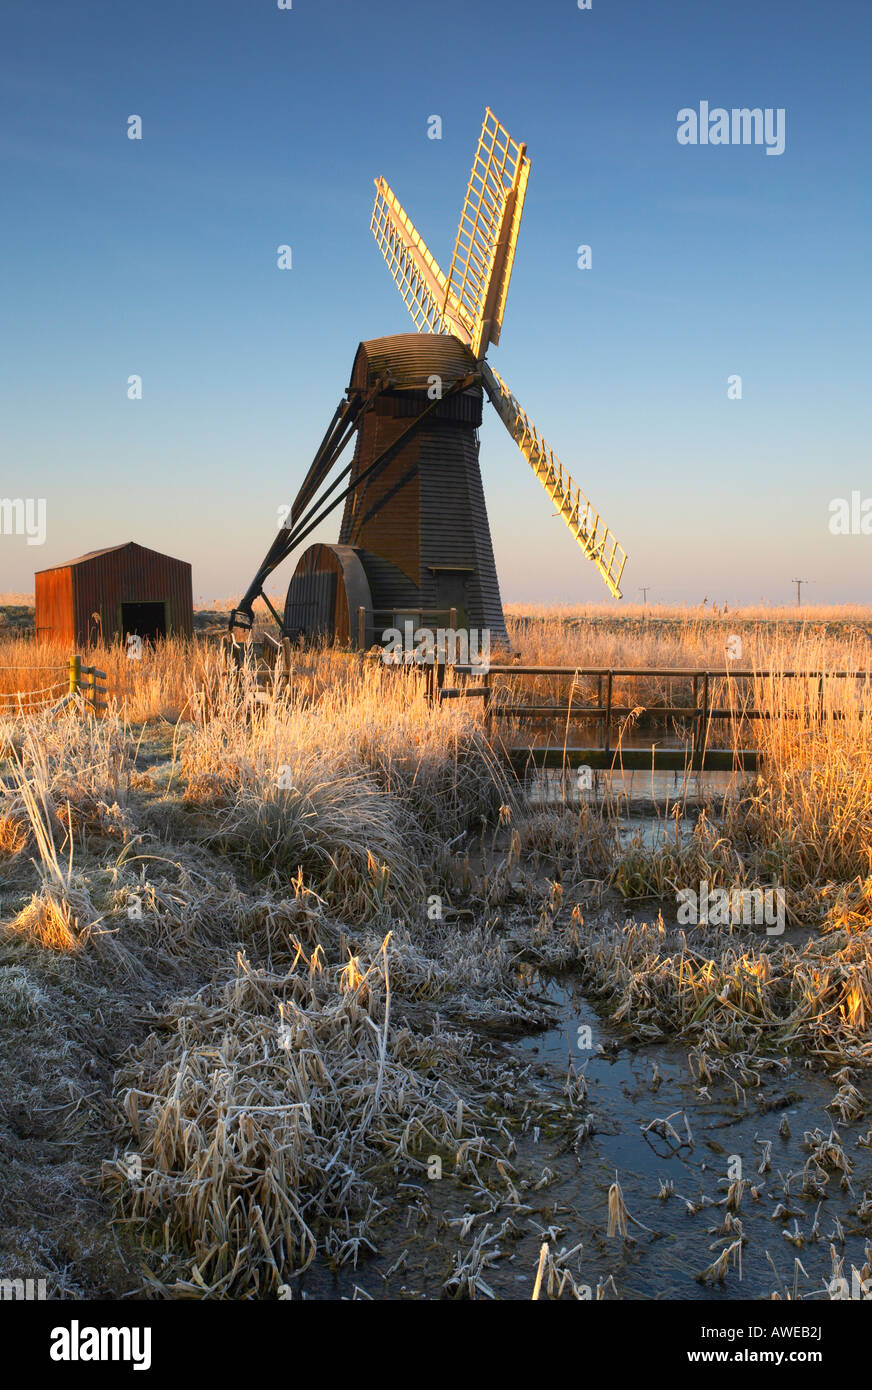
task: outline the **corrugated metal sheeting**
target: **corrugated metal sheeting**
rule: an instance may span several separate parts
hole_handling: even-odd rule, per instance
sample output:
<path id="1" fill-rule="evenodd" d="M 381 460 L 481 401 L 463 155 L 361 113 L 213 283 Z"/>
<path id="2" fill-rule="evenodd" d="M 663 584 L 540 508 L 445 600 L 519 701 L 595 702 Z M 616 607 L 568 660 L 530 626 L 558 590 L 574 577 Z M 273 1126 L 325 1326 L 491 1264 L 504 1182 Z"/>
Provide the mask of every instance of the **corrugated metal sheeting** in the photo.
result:
<path id="1" fill-rule="evenodd" d="M 193 636 L 193 604 L 191 567 L 188 563 L 130 542 L 123 545 L 93 552 L 63 565 L 39 572 L 35 576 L 37 638 L 63 641 L 76 646 L 85 646 L 96 640 L 112 641 L 124 636 L 125 624 L 122 604 L 154 604 L 163 606 L 163 624 L 167 635 Z"/>

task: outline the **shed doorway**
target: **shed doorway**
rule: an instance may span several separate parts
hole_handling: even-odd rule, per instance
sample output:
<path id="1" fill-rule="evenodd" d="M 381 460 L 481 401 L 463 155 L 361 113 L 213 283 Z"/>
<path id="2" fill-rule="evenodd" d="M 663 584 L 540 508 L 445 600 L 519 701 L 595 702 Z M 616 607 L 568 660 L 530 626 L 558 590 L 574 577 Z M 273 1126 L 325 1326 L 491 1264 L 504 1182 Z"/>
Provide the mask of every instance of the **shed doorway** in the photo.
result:
<path id="1" fill-rule="evenodd" d="M 122 640 L 126 640 L 128 634 L 137 635 L 145 641 L 166 636 L 166 619 L 165 602 L 127 602 L 121 604 Z"/>

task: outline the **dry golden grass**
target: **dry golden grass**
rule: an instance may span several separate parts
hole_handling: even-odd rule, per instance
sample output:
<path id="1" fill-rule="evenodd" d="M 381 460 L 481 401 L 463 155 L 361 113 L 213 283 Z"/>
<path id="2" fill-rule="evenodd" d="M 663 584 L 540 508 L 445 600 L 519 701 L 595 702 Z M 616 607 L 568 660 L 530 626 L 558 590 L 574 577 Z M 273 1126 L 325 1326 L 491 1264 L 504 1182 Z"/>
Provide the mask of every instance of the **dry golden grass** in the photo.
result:
<path id="1" fill-rule="evenodd" d="M 378 912 L 386 900 L 402 900 L 421 888 L 421 864 L 438 861 L 440 845 L 491 813 L 505 796 L 504 781 L 473 712 L 454 702 L 435 709 L 427 702 L 421 677 L 415 672 L 391 673 L 379 664 L 357 665 L 330 651 L 317 655 L 317 664 L 335 673 L 333 682 L 308 668 L 304 656 L 287 695 L 278 692 L 265 704 L 256 703 L 257 688 L 249 671 L 236 672 L 218 650 L 209 656 L 206 687 L 197 690 L 193 676 L 185 706 L 192 720 L 182 742 L 180 764 L 188 800 L 216 813 L 211 842 L 252 874 L 286 887 L 302 873 L 333 908 L 361 918 Z"/>
<path id="2" fill-rule="evenodd" d="M 27 828 L 19 815 L 5 813 L 0 816 L 0 855 L 15 856 L 21 853 L 27 842 Z"/>
<path id="3" fill-rule="evenodd" d="M 795 663 L 803 667 L 816 662 L 832 669 L 857 663 L 867 666 L 872 647 L 872 611 L 858 609 L 850 616 L 826 617 L 828 610 L 777 610 L 764 617 L 743 609 L 710 617 L 689 608 L 651 617 L 652 610 L 640 609 L 636 614 L 623 609 L 611 616 L 581 613 L 577 617 L 553 608 L 526 616 L 507 608 L 507 619 L 512 647 L 526 664 L 627 668 L 649 667 L 724 668 L 731 664 L 746 669 L 791 668 Z M 741 654 L 730 662 L 727 645 L 734 636 L 741 638 Z"/>
<path id="4" fill-rule="evenodd" d="M 820 696 L 827 714 L 846 713 L 853 719 L 858 706 L 868 700 L 868 690 L 858 697 L 856 684 L 827 674 L 821 690 L 814 672 L 870 671 L 872 629 L 856 622 L 790 624 L 778 621 L 740 621 L 733 615 L 711 619 L 688 610 L 663 623 L 629 619 L 570 621 L 553 609 L 527 621 L 509 617 L 512 650 L 524 665 L 595 670 L 642 671 L 640 676 L 613 676 L 612 707 L 630 712 L 614 716 L 611 747 L 672 736 L 689 742 L 694 727 L 689 717 L 660 715 L 658 711 L 671 707 L 691 708 L 702 700 L 703 683 L 683 675 L 664 676 L 653 671 L 710 671 L 707 687 L 709 708 L 730 711 L 730 718 L 710 721 L 705 741 L 708 747 L 755 747 L 764 736 L 768 748 L 800 748 L 817 720 Z M 562 730 L 550 724 L 549 742 L 585 746 L 601 740 L 603 726 L 576 711 L 605 703 L 606 678 L 559 676 L 516 677 L 504 674 L 491 676 L 496 701 L 506 703 L 572 704 L 573 714 Z M 500 724 L 519 743 L 543 743 L 549 725 L 514 721 Z M 773 723 L 743 718 L 745 710 L 756 708 L 777 715 Z M 742 678 L 741 672 L 774 672 L 773 679 Z M 832 734 L 841 745 L 850 746 L 851 734 L 847 728 L 844 735 Z"/>
<path id="5" fill-rule="evenodd" d="M 49 951 L 66 952 L 77 950 L 82 942 L 78 920 L 68 896 L 47 886 L 32 896 L 31 900 L 17 915 L 12 925 L 12 930 L 31 939 Z"/>
<path id="6" fill-rule="evenodd" d="M 96 646 L 85 653 L 85 663 L 106 672 L 108 695 L 122 705 L 130 718 L 136 720 L 158 717 L 178 718 L 182 709 L 186 679 L 199 653 L 206 654 L 208 648 L 171 640 L 146 649 L 140 661 L 128 660 L 124 649 L 118 644 L 108 647 Z M 34 642 L 20 637 L 0 638 L 0 715 L 13 716 L 16 711 L 15 693 L 22 693 L 24 711 L 48 709 L 65 695 L 69 687 L 69 648 L 59 643 Z"/>
<path id="7" fill-rule="evenodd" d="M 619 604 L 608 602 L 575 605 L 507 604 L 504 611 L 508 620 L 531 619 L 563 622 L 584 620 L 607 623 L 668 621 L 691 625 L 723 620 L 740 624 L 765 622 L 770 623 L 820 622 L 872 624 L 872 607 L 856 604 L 828 605 L 737 605 L 706 603 L 697 605 L 681 604 L 636 604 L 623 601 Z"/>
<path id="8" fill-rule="evenodd" d="M 831 1063 L 868 1067 L 872 1061 L 869 1025 L 872 1020 L 872 944 L 864 937 L 814 939 L 800 950 L 788 944 L 767 943 L 766 949 L 726 945 L 722 935 L 701 931 L 692 945 L 685 933 L 669 929 L 661 921 L 626 926 L 622 932 L 602 930 L 583 937 L 579 944 L 579 961 L 590 987 L 613 1003 L 613 1019 L 628 1026 L 645 1041 L 671 1033 L 694 1043 L 699 1081 L 708 1084 L 718 1072 L 730 1068 L 746 1086 L 759 1084 L 760 1072 L 771 1068 L 779 1052 L 788 1048 Z"/>
<path id="9" fill-rule="evenodd" d="M 227 615 L 237 607 L 239 600 L 239 594 L 224 598 L 213 598 L 207 601 L 199 599 L 196 608 L 197 613 L 213 613 L 217 615 Z M 257 619 L 265 619 L 272 621 L 269 614 L 269 608 L 263 598 L 256 598 L 252 606 L 252 612 Z M 277 611 L 282 612 L 285 600 L 285 594 L 271 591 L 268 595 L 270 602 Z"/>
<path id="10" fill-rule="evenodd" d="M 481 729 L 479 705 L 458 701 L 430 707 L 417 674 L 390 671 L 329 647 L 295 651 L 287 697 L 258 707 L 253 673 L 235 671 L 216 643 L 170 641 L 145 650 L 141 661 L 128 660 L 119 646 L 94 650 L 87 658 L 107 671 L 112 717 L 130 725 L 159 717 L 176 723 L 185 795 L 218 816 L 212 831 L 223 852 L 288 883 L 304 867 L 338 903 L 339 885 L 355 885 L 348 903 L 376 910 L 386 891 L 409 892 L 408 842 L 423 856 L 508 799 L 505 782 Z M 629 846 L 614 872 L 614 882 L 628 898 L 661 896 L 676 884 L 707 876 L 709 883 L 779 883 L 787 890 L 791 918 L 813 921 L 824 911 L 831 926 L 864 924 L 868 920 L 872 863 L 872 774 L 869 685 L 828 676 L 797 678 L 757 678 L 740 689 L 735 681 L 710 686 L 711 700 L 740 711 L 746 699 L 771 718 L 712 724 L 709 744 L 761 747 L 762 774 L 733 801 L 717 833 L 651 849 Z M 572 626 L 551 612 L 524 629 L 521 656 L 526 663 L 564 665 L 723 665 L 723 625 L 689 611 L 675 627 L 631 633 L 625 628 Z M 867 668 L 867 637 L 852 627 L 831 631 L 752 625 L 743 630 L 743 666 L 804 672 Z M 121 724 L 115 723 L 115 751 L 94 749 L 92 736 L 58 747 L 54 761 L 55 795 L 70 802 L 74 822 L 123 814 Z M 613 701 L 635 706 L 637 727 L 666 702 L 690 702 L 690 684 L 651 679 L 617 681 Z M 37 651 L 43 664 L 62 665 L 63 652 L 13 639 L 0 645 L 0 686 L 27 689 L 25 668 Z M 566 686 L 546 679 L 523 683 L 505 679 L 527 698 L 566 699 Z M 81 769 L 104 758 L 113 762 L 115 773 L 85 797 Z M 600 873 L 612 850 L 607 844 L 595 855 Z M 654 733 L 689 731 L 661 720 Z M 572 697 L 595 701 L 595 686 Z M 56 729 L 88 728 L 63 719 Z M 20 842 L 10 822 L 11 847 Z"/>
<path id="11" fill-rule="evenodd" d="M 464 1042 L 443 1031 L 440 1037 L 417 1034 L 400 1024 L 390 1031 L 391 953 L 388 938 L 362 964 L 353 984 L 347 971 L 299 951 L 295 967 L 281 975 L 254 968 L 241 957 L 236 979 L 172 1010 L 170 1037 L 153 1035 L 123 1075 L 124 1108 L 144 1169 L 135 1182 L 123 1181 L 114 1165 L 107 1165 L 107 1180 L 117 1188 L 126 1216 L 159 1227 L 161 1241 L 169 1239 L 191 1251 L 194 1277 L 172 1284 L 174 1296 L 273 1295 L 308 1266 L 321 1247 L 340 1265 L 373 1247 L 370 1228 L 378 1209 L 377 1184 L 397 1165 L 409 1172 L 425 1172 L 424 1155 L 437 1151 L 456 1161 L 476 1135 L 470 1110 L 459 1125 L 456 1093 L 447 1078 L 464 1068 Z"/>
<path id="12" fill-rule="evenodd" d="M 753 698 L 775 717 L 752 726 L 763 753 L 761 773 L 688 836 L 676 824 L 652 844 L 622 840 L 618 824 L 588 804 L 526 812 L 488 740 L 475 702 L 428 703 L 421 678 L 327 648 L 296 652 L 288 687 L 261 701 L 252 670 L 237 671 L 214 644 L 166 642 L 131 662 L 118 647 L 88 654 L 109 675 L 110 711 L 99 721 L 77 711 L 4 720 L 0 846 L 21 890 L 5 939 L 17 951 L 8 1002 L 25 1024 L 42 997 L 21 982 L 19 962 L 47 959 L 46 980 L 64 970 L 80 979 L 137 980 L 158 1012 L 123 1064 L 117 1144 L 143 1161 L 138 1179 L 106 1166 L 120 1215 L 147 1250 L 148 1279 L 159 1293 L 198 1298 L 273 1294 L 321 1254 L 341 1269 L 371 1249 L 400 1177 L 422 1182 L 428 1156 L 439 1154 L 486 1204 L 485 1173 L 511 1190 L 510 1086 L 481 1040 L 483 1030 L 529 1028 L 543 1019 L 537 967 L 573 966 L 631 1035 L 648 1043 L 671 1034 L 689 1043 L 700 1087 L 725 1074 L 750 1087 L 789 1050 L 858 1072 L 872 1064 L 870 691 L 825 679 L 821 712 L 817 682 L 758 681 Z M 583 913 L 611 887 L 633 901 L 702 881 L 727 885 L 784 885 L 790 921 L 806 923 L 808 940 L 788 943 L 708 928 L 682 933 L 660 921 L 584 924 Z M 713 664 L 724 633 L 695 619 L 675 632 L 644 635 L 572 628 L 557 619 L 524 630 L 524 660 L 563 665 Z M 749 629 L 747 664 L 833 670 L 866 662 L 863 633 Z M 483 1226 L 441 1286 L 453 1296 L 488 1296 L 488 1226 Z M 574 1291 L 566 1264 L 548 1254 L 540 1259 L 539 1295 Z M 7 691 L 39 647 L 5 642 Z M 857 1115 L 859 1089 L 845 1072 L 833 1104 L 840 1115 Z M 631 1222 L 616 1180 L 607 1212 L 616 1236 Z M 163 733 L 163 760 L 137 765 L 140 738 Z M 430 894 L 444 896 L 445 920 L 428 919 Z M 725 1274 L 731 1245 L 705 1273 L 713 1281 Z"/>

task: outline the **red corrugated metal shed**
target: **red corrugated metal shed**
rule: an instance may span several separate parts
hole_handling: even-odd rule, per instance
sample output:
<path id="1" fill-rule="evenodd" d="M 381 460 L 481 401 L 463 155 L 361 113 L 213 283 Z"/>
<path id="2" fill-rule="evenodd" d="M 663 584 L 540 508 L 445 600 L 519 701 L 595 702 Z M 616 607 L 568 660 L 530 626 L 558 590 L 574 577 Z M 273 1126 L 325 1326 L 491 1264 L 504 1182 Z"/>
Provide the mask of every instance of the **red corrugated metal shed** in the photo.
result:
<path id="1" fill-rule="evenodd" d="M 122 545 L 94 551 L 57 567 L 37 572 L 35 577 L 36 633 L 38 639 L 61 641 L 80 648 L 96 641 L 123 639 L 131 631 L 147 638 L 162 635 L 192 636 L 193 630 L 193 605 L 191 564 L 130 542 Z"/>

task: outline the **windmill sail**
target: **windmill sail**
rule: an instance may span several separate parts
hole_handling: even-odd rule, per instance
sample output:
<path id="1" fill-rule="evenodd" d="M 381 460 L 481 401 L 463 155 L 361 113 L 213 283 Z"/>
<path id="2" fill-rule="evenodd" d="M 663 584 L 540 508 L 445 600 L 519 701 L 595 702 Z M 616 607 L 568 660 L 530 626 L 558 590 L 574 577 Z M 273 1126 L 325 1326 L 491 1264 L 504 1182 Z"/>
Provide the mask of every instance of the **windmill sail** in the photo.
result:
<path id="1" fill-rule="evenodd" d="M 444 274 L 384 178 L 377 179 L 371 230 L 419 332 L 451 332 L 471 347 L 477 359 L 499 340 L 530 168 L 524 145 L 513 141 L 488 107 L 474 157 L 448 277 Z"/>
<path id="2" fill-rule="evenodd" d="M 479 438 L 484 389 L 584 553 L 593 561 L 616 598 L 627 555 L 485 358 L 489 347 L 499 341 L 530 169 L 525 145 L 513 141 L 488 107 L 477 145 L 448 274 L 444 273 L 385 179 L 378 178 L 370 228 L 418 331 L 360 343 L 351 381 L 301 485 L 288 522 L 282 527 L 229 624 L 251 628 L 253 601 L 264 594 L 263 582 L 343 501 L 346 507 L 337 544 L 311 542 L 298 561 L 279 626 L 287 636 L 330 636 L 365 648 L 386 619 L 410 612 L 448 615 L 453 626 L 486 628 L 501 642 L 507 638 L 479 465 Z M 341 454 L 356 432 L 354 458 L 330 481 Z"/>
<path id="3" fill-rule="evenodd" d="M 482 357 L 490 343 L 498 344 L 530 168 L 525 145 L 515 142 L 487 108 L 474 159 L 460 220 L 448 280 L 447 303 L 456 302 L 471 331 L 470 345 L 476 357 Z"/>
<path id="4" fill-rule="evenodd" d="M 490 345 L 499 341 L 530 169 L 525 145 L 514 141 L 488 107 L 474 158 L 448 275 L 443 272 L 384 178 L 377 179 L 371 230 L 419 332 L 452 335 L 470 348 L 481 372 L 482 383 L 498 413 L 578 543 L 584 554 L 593 560 L 611 593 L 618 599 L 626 552 L 541 436 L 506 386 L 483 359 Z"/>
<path id="5" fill-rule="evenodd" d="M 621 598 L 620 582 L 626 558 L 624 549 L 532 424 L 527 415 L 502 380 L 487 364 L 482 363 L 483 385 L 493 405 L 586 556 L 593 560 L 613 596 Z"/>
<path id="6" fill-rule="evenodd" d="M 465 314 L 450 293 L 448 280 L 386 181 L 380 178 L 375 180 L 376 196 L 371 221 L 371 229 L 393 278 L 418 330 L 423 332 L 452 333 L 468 344 L 471 338 L 471 330 Z"/>

